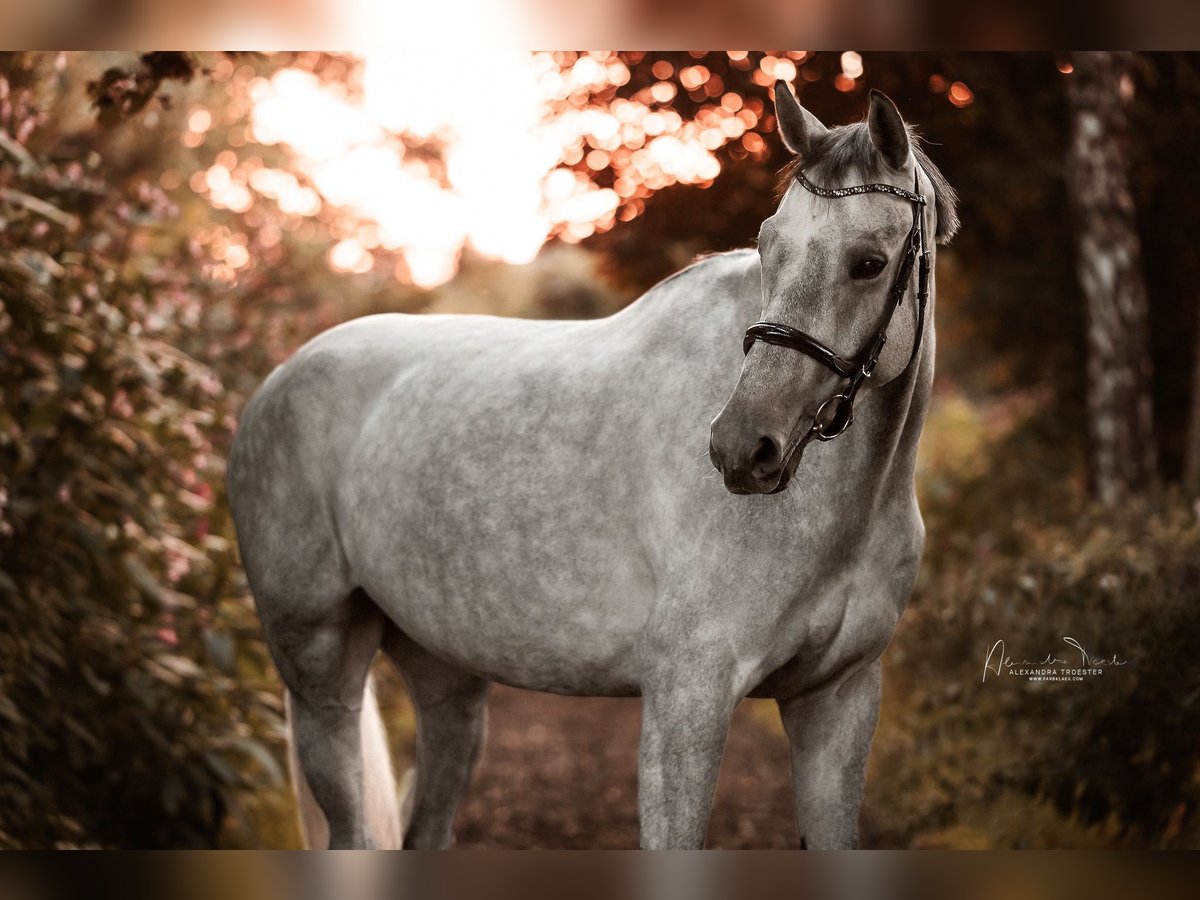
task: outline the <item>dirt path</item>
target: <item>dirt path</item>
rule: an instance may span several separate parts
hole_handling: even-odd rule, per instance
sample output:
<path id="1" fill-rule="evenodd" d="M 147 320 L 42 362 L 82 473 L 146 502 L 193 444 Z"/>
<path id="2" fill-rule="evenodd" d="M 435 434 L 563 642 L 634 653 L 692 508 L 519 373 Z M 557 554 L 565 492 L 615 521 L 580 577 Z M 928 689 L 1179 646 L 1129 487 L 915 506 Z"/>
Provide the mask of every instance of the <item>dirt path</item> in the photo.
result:
<path id="1" fill-rule="evenodd" d="M 490 698 L 488 738 L 467 798 L 459 812 L 456 828 L 458 846 L 498 848 L 630 848 L 637 847 L 636 756 L 640 717 L 640 700 L 565 698 L 495 687 Z M 785 738 L 762 724 L 745 704 L 736 713 L 728 740 L 708 836 L 708 847 L 737 848 L 778 848 L 799 846 L 793 819 L 788 755 Z"/>

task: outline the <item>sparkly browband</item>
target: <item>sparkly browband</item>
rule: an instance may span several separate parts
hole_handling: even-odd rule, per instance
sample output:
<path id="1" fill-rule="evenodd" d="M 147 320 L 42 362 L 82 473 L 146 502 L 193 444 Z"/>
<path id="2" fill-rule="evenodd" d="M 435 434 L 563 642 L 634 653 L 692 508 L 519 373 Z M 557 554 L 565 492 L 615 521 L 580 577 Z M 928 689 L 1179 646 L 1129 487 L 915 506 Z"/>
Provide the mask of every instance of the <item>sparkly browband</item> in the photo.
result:
<path id="1" fill-rule="evenodd" d="M 925 204 L 925 198 L 921 195 L 890 184 L 880 183 L 866 184 L 843 188 L 829 189 L 816 186 L 808 180 L 803 171 L 797 171 L 796 178 L 808 191 L 819 196 L 833 198 L 840 198 L 874 192 L 893 194 L 914 203 Z"/>

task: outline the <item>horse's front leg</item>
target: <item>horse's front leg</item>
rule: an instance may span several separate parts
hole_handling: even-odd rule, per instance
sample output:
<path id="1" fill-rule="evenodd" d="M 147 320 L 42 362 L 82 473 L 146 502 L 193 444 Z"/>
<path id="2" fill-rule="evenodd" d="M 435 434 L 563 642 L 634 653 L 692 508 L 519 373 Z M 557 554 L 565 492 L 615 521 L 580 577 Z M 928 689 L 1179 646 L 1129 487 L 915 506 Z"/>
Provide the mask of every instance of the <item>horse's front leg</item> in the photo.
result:
<path id="1" fill-rule="evenodd" d="M 863 796 L 866 764 L 879 710 L 881 685 L 881 664 L 877 660 L 851 674 L 836 684 L 812 693 L 778 701 L 783 723 L 790 742 L 796 816 L 803 846 L 814 849 L 834 849 L 855 848 L 858 844 L 858 817 Z"/>
<path id="2" fill-rule="evenodd" d="M 701 848 L 704 842 L 720 764 L 732 712 L 740 697 L 730 695 L 729 686 L 732 680 L 717 664 L 705 665 L 702 654 L 688 658 L 660 659 L 656 676 L 643 686 L 643 720 L 638 762 L 638 792 L 641 842 L 642 849 Z"/>

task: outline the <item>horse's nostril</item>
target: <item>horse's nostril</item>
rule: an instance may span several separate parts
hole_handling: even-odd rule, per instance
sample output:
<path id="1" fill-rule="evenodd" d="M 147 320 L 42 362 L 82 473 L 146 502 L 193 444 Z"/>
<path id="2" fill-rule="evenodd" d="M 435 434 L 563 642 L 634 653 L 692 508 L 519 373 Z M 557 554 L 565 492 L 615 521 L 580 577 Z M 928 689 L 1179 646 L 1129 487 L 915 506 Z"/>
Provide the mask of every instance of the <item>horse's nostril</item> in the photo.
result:
<path id="1" fill-rule="evenodd" d="M 781 452 L 778 443 L 770 437 L 762 436 L 759 440 L 750 458 L 751 464 L 757 468 L 768 470 L 777 468 L 781 460 Z"/>

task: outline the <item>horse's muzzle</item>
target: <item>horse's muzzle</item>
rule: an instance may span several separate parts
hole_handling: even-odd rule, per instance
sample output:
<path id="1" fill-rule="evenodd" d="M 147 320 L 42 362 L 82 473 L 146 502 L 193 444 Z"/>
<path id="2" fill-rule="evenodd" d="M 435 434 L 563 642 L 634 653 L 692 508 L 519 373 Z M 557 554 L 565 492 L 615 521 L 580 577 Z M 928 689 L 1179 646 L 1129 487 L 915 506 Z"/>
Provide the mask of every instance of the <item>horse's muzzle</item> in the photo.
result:
<path id="1" fill-rule="evenodd" d="M 790 481 L 801 456 L 802 446 L 787 447 L 787 441 L 776 436 L 763 434 L 748 434 L 737 426 L 730 427 L 726 417 L 718 416 L 711 428 L 709 456 L 712 464 L 722 475 L 726 489 L 735 494 L 772 494 L 784 490 Z"/>

